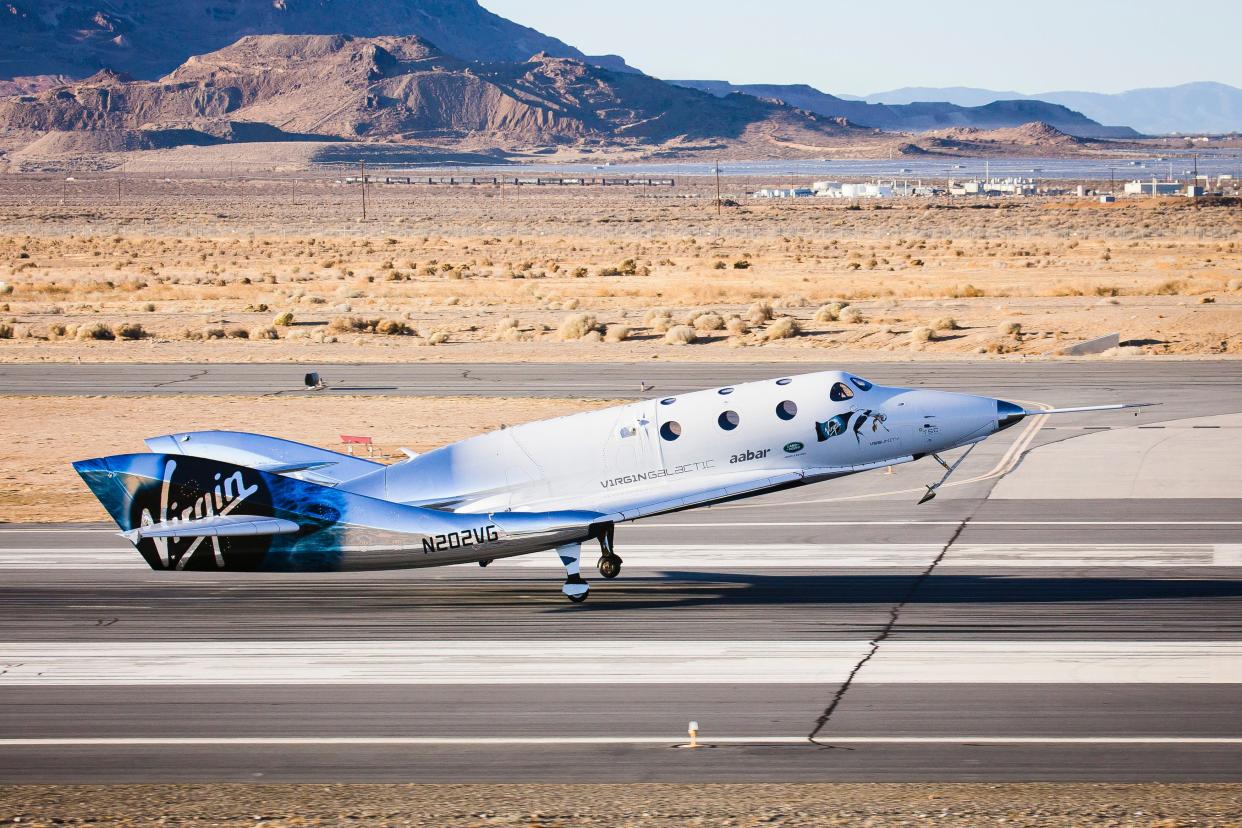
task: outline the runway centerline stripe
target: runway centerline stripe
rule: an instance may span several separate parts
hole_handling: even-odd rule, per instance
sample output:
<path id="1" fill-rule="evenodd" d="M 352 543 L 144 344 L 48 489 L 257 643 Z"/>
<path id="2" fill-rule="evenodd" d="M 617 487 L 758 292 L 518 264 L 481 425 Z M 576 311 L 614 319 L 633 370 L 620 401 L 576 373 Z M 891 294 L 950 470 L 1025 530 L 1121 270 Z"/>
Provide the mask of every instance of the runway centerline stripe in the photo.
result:
<path id="1" fill-rule="evenodd" d="M 447 746 L 480 747 L 503 746 L 650 745 L 678 746 L 687 744 L 684 737 L 593 736 L 588 737 L 138 737 L 26 738 L 0 739 L 1 748 L 38 747 L 91 747 L 300 746 Z M 1157 737 L 1123 736 L 1067 737 L 965 735 L 926 737 L 883 736 L 823 737 L 820 744 L 897 745 L 945 744 L 959 745 L 982 744 L 1007 745 L 1242 745 L 1242 737 Z M 811 744 L 805 736 L 775 735 L 771 736 L 736 736 L 700 737 L 702 745 Z"/>
<path id="2" fill-rule="evenodd" d="M 365 684 L 369 685 L 690 684 L 781 684 L 840 683 L 869 646 L 868 640 L 804 641 L 676 641 L 571 639 L 552 641 L 208 641 L 204 642 L 32 643 L 0 644 L 0 686 L 218 685 L 223 684 L 274 685 Z M 1242 641 L 892 641 L 856 676 L 859 684 L 938 683 L 976 683 L 1043 684 L 1242 683 Z"/>

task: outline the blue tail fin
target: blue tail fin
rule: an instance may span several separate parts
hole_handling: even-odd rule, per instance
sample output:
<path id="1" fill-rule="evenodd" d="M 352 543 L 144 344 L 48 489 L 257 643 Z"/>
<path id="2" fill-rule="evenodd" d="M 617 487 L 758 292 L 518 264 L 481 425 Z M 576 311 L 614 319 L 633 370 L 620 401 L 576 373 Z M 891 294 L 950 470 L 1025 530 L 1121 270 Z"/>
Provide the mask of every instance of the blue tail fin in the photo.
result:
<path id="1" fill-rule="evenodd" d="M 260 570 L 265 569 L 329 570 L 339 568 L 339 539 L 334 536 L 344 512 L 346 494 L 333 489 L 214 460 L 152 453 L 114 456 L 76 462 L 73 466 L 123 532 L 154 524 L 194 520 L 223 515 L 284 518 L 303 527 L 297 534 L 277 536 L 215 537 L 161 537 L 140 539 L 134 543 L 152 569 Z"/>

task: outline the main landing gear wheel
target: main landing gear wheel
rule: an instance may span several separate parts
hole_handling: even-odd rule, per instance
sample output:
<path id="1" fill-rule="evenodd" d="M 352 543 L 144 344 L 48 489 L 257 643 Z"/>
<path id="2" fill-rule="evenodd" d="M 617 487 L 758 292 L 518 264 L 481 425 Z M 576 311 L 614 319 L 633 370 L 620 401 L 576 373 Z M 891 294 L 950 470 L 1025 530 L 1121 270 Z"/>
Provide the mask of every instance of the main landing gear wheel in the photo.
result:
<path id="1" fill-rule="evenodd" d="M 607 579 L 614 579 L 620 574 L 623 561 L 619 556 L 614 554 L 600 557 L 597 563 L 597 567 L 601 575 Z"/>
<path id="2" fill-rule="evenodd" d="M 601 527 L 598 536 L 601 551 L 601 555 L 597 562 L 598 571 L 605 579 L 614 579 L 620 574 L 623 561 L 614 551 L 614 540 L 615 526 L 610 523 Z"/>

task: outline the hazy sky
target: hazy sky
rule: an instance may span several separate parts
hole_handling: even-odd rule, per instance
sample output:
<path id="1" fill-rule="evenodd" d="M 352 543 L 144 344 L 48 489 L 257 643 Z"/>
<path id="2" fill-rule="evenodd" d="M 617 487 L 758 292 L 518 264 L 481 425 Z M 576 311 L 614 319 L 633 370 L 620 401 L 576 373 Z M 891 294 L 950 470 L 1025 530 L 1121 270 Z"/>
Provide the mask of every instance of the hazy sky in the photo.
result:
<path id="1" fill-rule="evenodd" d="M 611 0 L 480 0 L 489 10 L 563 40 L 590 54 L 616 53 L 649 74 L 668 79 L 720 79 L 743 83 L 808 83 L 829 92 L 861 95 L 906 86 L 971 86 L 1028 93 L 1063 90 L 1112 91 L 1209 79 L 1242 87 L 1242 60 L 1238 51 L 1238 33 L 1242 26 L 1242 3 L 1237 0 L 1199 0 L 1177 3 L 1142 0 L 1048 0 L 1018 3 L 1007 0 L 852 0 Z"/>

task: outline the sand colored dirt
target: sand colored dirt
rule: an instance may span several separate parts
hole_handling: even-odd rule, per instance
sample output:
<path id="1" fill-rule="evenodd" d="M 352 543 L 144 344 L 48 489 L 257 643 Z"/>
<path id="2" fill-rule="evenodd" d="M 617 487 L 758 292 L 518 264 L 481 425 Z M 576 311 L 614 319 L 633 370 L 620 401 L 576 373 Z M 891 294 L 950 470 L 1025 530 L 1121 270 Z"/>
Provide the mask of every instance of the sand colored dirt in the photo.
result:
<path id="1" fill-rule="evenodd" d="M 247 398 L 190 396 L 174 398 L 0 397 L 0 441 L 6 446 L 4 463 L 0 470 L 0 522 L 20 522 L 105 520 L 109 519 L 69 465 L 75 460 L 129 452 L 146 452 L 142 438 L 182 431 L 220 429 L 258 432 L 342 451 L 341 434 L 372 436 L 384 462 L 402 457 L 401 446 L 420 452 L 506 425 L 603 407 L 616 403 L 580 400 L 344 397 L 322 398 Z"/>
<path id="2" fill-rule="evenodd" d="M 757 203 L 742 194 L 759 180 L 729 180 L 726 185 L 743 204 L 717 215 L 704 182 L 687 178 L 675 189 L 372 186 L 366 224 L 357 221 L 362 191 L 328 179 L 89 178 L 71 183 L 35 176 L 8 176 L 0 188 L 0 361 L 519 361 L 754 358 L 768 360 L 1054 356 L 1067 345 L 1117 331 L 1123 357 L 1242 355 L 1242 211 L 1230 202 L 1199 205 L 1185 199 L 1133 200 L 1110 205 L 1075 199 L 900 201 L 855 205 L 812 199 Z M 665 333 L 694 315 L 720 317 L 719 325 L 700 324 L 694 345 L 670 344 Z"/>
<path id="3" fill-rule="evenodd" d="M 0 789 L 0 820 L 32 825 L 92 823 L 119 826 L 181 825 L 214 828 L 221 826 L 327 826 L 346 825 L 423 826 L 430 828 L 480 828 L 484 826 L 593 826 L 659 828 L 670 826 L 717 826 L 794 828 L 920 826 L 959 828 L 996 825 L 1036 828 L 1107 826 L 1111 828 L 1234 828 L 1242 824 L 1242 786 L 1199 784 L 724 784 L 690 785 L 648 783 L 620 785 L 251 785 L 17 786 Z"/>

